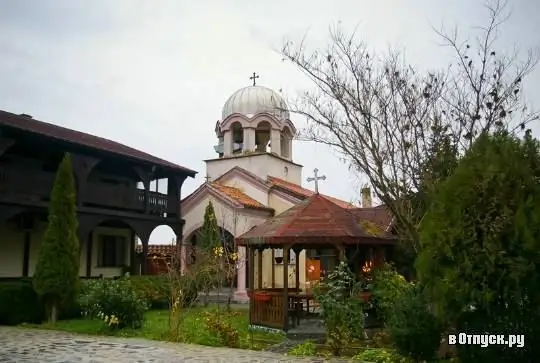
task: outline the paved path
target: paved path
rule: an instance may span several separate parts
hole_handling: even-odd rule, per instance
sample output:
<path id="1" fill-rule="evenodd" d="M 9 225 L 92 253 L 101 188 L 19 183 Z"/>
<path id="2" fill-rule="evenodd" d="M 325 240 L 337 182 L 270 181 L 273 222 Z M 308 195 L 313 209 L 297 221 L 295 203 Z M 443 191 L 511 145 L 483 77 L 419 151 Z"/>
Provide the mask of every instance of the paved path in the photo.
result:
<path id="1" fill-rule="evenodd" d="M 0 362 L 7 363 L 110 363 L 184 362 L 231 363 L 265 362 L 269 363 L 280 362 L 302 363 L 313 362 L 323 362 L 323 359 L 304 359 L 288 357 L 275 353 L 223 348 L 217 348 L 194 345 L 169 343 L 130 338 L 102 337 L 69 334 L 55 331 L 5 327 L 0 326 Z"/>

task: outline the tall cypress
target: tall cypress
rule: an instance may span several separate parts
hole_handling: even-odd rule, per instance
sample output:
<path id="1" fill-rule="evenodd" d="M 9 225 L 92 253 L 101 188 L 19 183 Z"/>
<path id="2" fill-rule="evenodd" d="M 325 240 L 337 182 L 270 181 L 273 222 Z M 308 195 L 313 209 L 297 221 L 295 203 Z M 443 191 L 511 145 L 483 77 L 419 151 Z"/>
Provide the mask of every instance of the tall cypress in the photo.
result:
<path id="1" fill-rule="evenodd" d="M 221 244 L 220 231 L 219 227 L 213 206 L 211 202 L 209 202 L 205 210 L 204 219 L 203 225 L 201 229 L 198 247 L 204 250 L 209 250 L 215 247 L 219 247 Z"/>
<path id="2" fill-rule="evenodd" d="M 69 306 L 75 299 L 79 290 L 80 247 L 77 232 L 78 224 L 76 206 L 76 193 L 75 182 L 72 170 L 71 156 L 66 153 L 57 171 L 55 180 L 51 194 L 48 217 L 48 224 L 41 244 L 33 282 L 35 290 L 45 304 L 49 322 L 56 323 L 60 308 Z"/>

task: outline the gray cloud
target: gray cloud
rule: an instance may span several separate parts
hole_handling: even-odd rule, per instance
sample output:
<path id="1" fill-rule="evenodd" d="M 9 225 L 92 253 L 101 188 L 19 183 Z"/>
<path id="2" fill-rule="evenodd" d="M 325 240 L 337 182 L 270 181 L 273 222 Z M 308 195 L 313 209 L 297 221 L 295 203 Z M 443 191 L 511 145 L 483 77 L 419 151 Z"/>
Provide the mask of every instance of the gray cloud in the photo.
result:
<path id="1" fill-rule="evenodd" d="M 384 50 L 390 45 L 405 50 L 407 58 L 423 67 L 437 67 L 448 63 L 449 52 L 438 47 L 432 27 L 460 25 L 465 33 L 486 18 L 480 2 L 465 0 L 446 1 L 438 0 L 384 0 L 374 1 L 344 0 L 331 2 L 318 0 L 274 1 L 259 2 L 244 0 L 157 1 L 147 0 L 7 0 L 0 2 L 0 109 L 18 113 L 28 113 L 37 118 L 116 140 L 200 171 L 199 179 L 187 183 L 184 193 L 192 191 L 203 179 L 204 159 L 214 157 L 214 125 L 228 96 L 237 89 L 248 84 L 251 72 L 258 71 L 260 84 L 283 91 L 286 96 L 294 96 L 296 92 L 309 85 L 304 77 L 275 52 L 286 38 L 299 39 L 307 32 L 310 46 L 324 46 L 329 26 L 339 21 L 349 29 L 359 25 L 359 34 L 373 49 Z M 305 177 L 316 166 L 329 177 L 320 188 L 323 192 L 348 200 L 358 198 L 358 182 L 349 173 L 346 164 L 335 163 L 336 155 L 323 146 L 296 142 L 294 146 L 294 159 L 305 166 Z M 540 26 L 537 20 L 540 4 L 530 0 L 513 0 L 513 15 L 500 35 L 500 46 L 508 50 L 515 43 L 522 48 L 539 45 Z M 526 85 L 526 91 L 534 105 L 540 94 L 540 74 L 537 70 Z M 161 229 L 153 234 L 152 243 L 169 242 L 171 231 Z M 299 128 L 304 127 L 304 119 L 293 119 Z"/>

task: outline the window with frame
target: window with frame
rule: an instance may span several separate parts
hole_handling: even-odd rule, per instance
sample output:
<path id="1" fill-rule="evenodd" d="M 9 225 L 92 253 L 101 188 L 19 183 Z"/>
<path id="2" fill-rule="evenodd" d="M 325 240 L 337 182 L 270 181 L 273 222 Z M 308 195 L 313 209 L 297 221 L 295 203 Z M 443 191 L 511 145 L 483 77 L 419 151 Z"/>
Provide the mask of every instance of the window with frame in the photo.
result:
<path id="1" fill-rule="evenodd" d="M 126 257 L 127 242 L 126 238 L 122 236 L 106 235 L 100 235 L 98 243 L 98 267 L 123 267 L 126 263 Z"/>
<path id="2" fill-rule="evenodd" d="M 275 249 L 274 252 L 274 263 L 277 264 L 281 264 L 284 262 L 283 259 L 283 249 Z M 291 264 L 295 264 L 296 260 L 296 256 L 295 252 L 291 249 L 290 251 L 289 249 L 289 259 L 288 263 Z"/>

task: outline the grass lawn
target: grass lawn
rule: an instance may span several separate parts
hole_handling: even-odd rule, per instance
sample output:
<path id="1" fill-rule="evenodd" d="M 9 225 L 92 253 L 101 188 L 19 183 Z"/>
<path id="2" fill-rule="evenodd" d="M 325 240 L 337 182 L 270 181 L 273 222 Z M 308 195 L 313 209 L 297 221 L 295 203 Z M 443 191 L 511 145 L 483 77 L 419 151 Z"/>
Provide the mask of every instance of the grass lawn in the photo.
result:
<path id="1" fill-rule="evenodd" d="M 102 321 L 86 319 L 78 319 L 58 321 L 55 325 L 45 323 L 40 325 L 24 324 L 23 327 L 28 327 L 54 330 L 92 335 L 106 335 L 126 337 L 135 337 L 167 341 L 175 340 L 185 343 L 213 346 L 220 346 L 221 343 L 216 333 L 209 331 L 202 320 L 201 314 L 213 308 L 194 308 L 184 311 L 185 318 L 180 330 L 181 339 L 174 339 L 169 326 L 169 310 L 150 311 L 146 313 L 145 320 L 142 329 L 123 329 L 115 332 L 107 329 Z M 237 330 L 239 335 L 241 348 L 261 350 L 285 340 L 283 334 L 259 331 L 250 333 L 248 329 L 248 311 L 245 309 L 233 310 L 229 317 L 224 311 L 223 318 L 228 320 Z"/>

